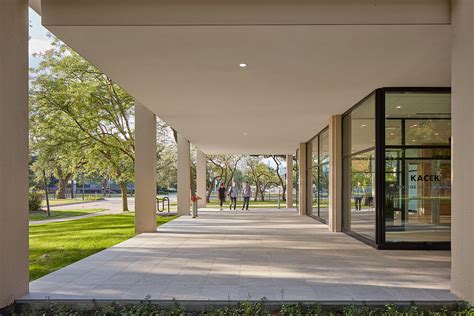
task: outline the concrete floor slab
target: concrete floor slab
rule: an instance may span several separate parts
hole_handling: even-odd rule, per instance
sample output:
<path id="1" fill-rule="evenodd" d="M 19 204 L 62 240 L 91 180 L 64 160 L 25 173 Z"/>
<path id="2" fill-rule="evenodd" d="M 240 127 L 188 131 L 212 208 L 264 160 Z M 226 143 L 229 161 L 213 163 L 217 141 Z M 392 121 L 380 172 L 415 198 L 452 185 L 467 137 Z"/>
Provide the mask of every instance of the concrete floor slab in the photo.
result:
<path id="1" fill-rule="evenodd" d="M 30 293 L 21 300 L 67 299 L 88 300 L 92 298 L 114 300 L 139 300 L 148 297 L 154 300 L 244 300 L 249 298 L 257 300 L 265 296 L 268 300 L 337 301 L 449 301 L 458 299 L 449 292 L 450 282 L 450 251 L 400 251 L 376 250 L 342 233 L 330 233 L 327 226 L 305 216 L 298 216 L 294 210 L 261 209 L 248 212 L 209 210 L 200 210 L 198 219 L 184 216 L 159 227 L 158 233 L 142 234 L 30 283 Z"/>

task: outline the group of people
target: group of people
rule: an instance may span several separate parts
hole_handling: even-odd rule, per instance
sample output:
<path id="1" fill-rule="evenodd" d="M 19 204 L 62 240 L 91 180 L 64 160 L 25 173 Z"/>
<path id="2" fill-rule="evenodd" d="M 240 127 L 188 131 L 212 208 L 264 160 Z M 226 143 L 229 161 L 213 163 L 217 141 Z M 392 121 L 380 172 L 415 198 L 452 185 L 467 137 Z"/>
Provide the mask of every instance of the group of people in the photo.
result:
<path id="1" fill-rule="evenodd" d="M 235 181 L 233 181 L 229 189 L 226 189 L 225 184 L 221 183 L 218 191 L 218 195 L 220 202 L 220 208 L 221 212 L 227 196 L 229 196 L 230 200 L 229 209 L 232 210 L 232 206 L 234 210 L 236 210 L 237 198 L 239 195 L 239 190 L 237 185 Z M 247 210 L 248 212 L 249 207 L 249 203 L 251 195 L 251 190 L 250 185 L 246 182 L 242 182 L 242 192 L 241 192 L 243 199 L 243 203 L 242 210 Z"/>

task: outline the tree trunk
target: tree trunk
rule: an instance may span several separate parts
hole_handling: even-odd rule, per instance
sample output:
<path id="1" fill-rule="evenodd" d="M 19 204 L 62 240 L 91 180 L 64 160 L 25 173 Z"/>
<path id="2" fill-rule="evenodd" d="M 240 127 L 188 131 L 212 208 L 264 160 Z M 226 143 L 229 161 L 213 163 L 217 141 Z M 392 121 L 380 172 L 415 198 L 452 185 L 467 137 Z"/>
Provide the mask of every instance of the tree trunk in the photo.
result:
<path id="1" fill-rule="evenodd" d="M 282 188 L 282 194 L 281 196 L 283 201 L 286 201 L 286 184 L 284 180 L 282 178 L 279 172 L 281 163 L 280 162 L 277 157 L 278 156 L 273 155 L 272 157 L 277 167 L 276 168 L 276 174 L 279 180 L 280 184 Z"/>
<path id="2" fill-rule="evenodd" d="M 128 197 L 127 199 L 128 193 L 127 188 L 125 182 L 120 182 L 119 184 L 121 189 L 122 203 L 123 212 L 127 212 L 129 211 L 128 206 Z"/>
<path id="3" fill-rule="evenodd" d="M 64 177 L 61 177 L 60 174 L 62 173 L 58 173 L 59 176 L 58 181 L 58 189 L 56 193 L 56 198 L 59 199 L 66 199 L 66 190 L 68 182 L 72 175 L 73 174 L 68 174 Z"/>
<path id="4" fill-rule="evenodd" d="M 206 199 L 207 203 L 210 203 L 210 197 L 216 181 L 217 177 L 214 177 L 209 186 Z"/>
<path id="5" fill-rule="evenodd" d="M 107 188 L 108 184 L 107 179 L 104 178 L 102 181 L 103 195 L 105 198 L 107 195 Z"/>
<path id="6" fill-rule="evenodd" d="M 191 165 L 190 170 L 190 180 L 191 188 L 190 186 L 191 191 L 191 195 L 196 195 L 196 172 L 195 170 Z"/>
<path id="7" fill-rule="evenodd" d="M 261 201 L 265 201 L 265 190 L 263 189 L 260 190 Z"/>
<path id="8" fill-rule="evenodd" d="M 258 200 L 258 195 L 260 191 L 260 189 L 258 183 L 256 183 L 256 188 L 254 197 L 254 201 L 257 202 Z"/>

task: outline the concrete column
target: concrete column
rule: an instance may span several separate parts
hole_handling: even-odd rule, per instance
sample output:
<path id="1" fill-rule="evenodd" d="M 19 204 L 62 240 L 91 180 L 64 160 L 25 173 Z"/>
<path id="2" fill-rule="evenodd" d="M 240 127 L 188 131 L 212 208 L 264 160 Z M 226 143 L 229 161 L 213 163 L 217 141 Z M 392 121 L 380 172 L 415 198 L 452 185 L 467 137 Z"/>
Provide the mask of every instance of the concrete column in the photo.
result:
<path id="1" fill-rule="evenodd" d="M 206 208 L 206 191 L 207 183 L 206 179 L 207 175 L 207 156 L 202 151 L 198 150 L 197 152 L 196 167 L 196 177 L 197 195 L 203 199 L 198 201 L 198 208 Z"/>
<path id="2" fill-rule="evenodd" d="M 157 180 L 156 169 L 157 165 L 156 156 L 156 115 L 143 105 L 136 101 L 135 106 L 135 229 L 136 233 L 156 232 L 156 186 Z"/>
<path id="3" fill-rule="evenodd" d="M 286 180 L 286 207 L 289 208 L 293 208 L 293 155 L 287 155 L 286 158 L 287 165 Z"/>
<path id="4" fill-rule="evenodd" d="M 329 121 L 329 230 L 333 232 L 340 232 L 342 229 L 342 116 L 338 115 L 336 116 L 332 116 Z"/>
<path id="5" fill-rule="evenodd" d="M 190 176 L 191 178 L 190 169 L 190 142 L 185 138 L 178 133 L 178 150 L 177 157 L 178 155 L 177 168 L 177 211 L 179 215 L 189 215 L 191 203 L 190 198 L 191 185 Z"/>
<path id="6" fill-rule="evenodd" d="M 28 124 L 28 0 L 1 0 L 0 5 L 0 147 L 0 290 L 0 309 L 28 292 L 29 279 L 28 264 Z"/>
<path id="7" fill-rule="evenodd" d="M 298 164 L 299 166 L 298 172 L 299 178 L 299 202 L 298 211 L 299 215 L 306 215 L 307 207 L 307 156 L 306 143 L 300 143 L 299 146 Z"/>
<path id="8" fill-rule="evenodd" d="M 474 2 L 470 0 L 453 0 L 452 5 L 452 29 L 453 33 L 452 48 L 452 199 L 451 252 L 452 256 L 451 273 L 451 291 L 458 296 L 474 305 L 474 207 L 472 202 L 474 193 L 473 187 L 474 179 L 474 145 L 472 138 L 474 131 L 474 85 Z"/>

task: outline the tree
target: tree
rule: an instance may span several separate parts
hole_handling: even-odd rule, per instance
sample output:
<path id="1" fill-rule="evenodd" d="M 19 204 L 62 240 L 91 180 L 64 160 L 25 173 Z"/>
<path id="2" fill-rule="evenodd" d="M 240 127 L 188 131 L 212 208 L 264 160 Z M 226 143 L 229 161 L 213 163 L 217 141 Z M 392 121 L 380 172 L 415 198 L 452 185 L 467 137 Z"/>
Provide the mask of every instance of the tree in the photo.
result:
<path id="1" fill-rule="evenodd" d="M 158 189 L 162 188 L 166 190 L 169 188 L 176 188 L 177 184 L 177 144 L 174 135 L 174 130 L 158 117 L 157 119 L 157 173 Z"/>
<path id="2" fill-rule="evenodd" d="M 272 168 L 265 164 L 261 161 L 261 157 L 248 157 L 246 160 L 246 165 L 247 167 L 245 176 L 247 181 L 251 184 L 255 186 L 255 190 L 254 201 L 258 200 L 259 193 L 261 201 L 265 201 L 265 191 L 272 186 L 278 185 L 278 180 Z"/>
<path id="3" fill-rule="evenodd" d="M 53 49 L 41 54 L 40 64 L 33 72 L 30 95 L 32 128 L 31 137 L 34 149 L 39 157 L 38 161 L 44 165 L 53 164 L 56 171 L 56 175 L 64 180 L 72 176 L 79 166 L 89 173 L 99 173 L 115 180 L 121 186 L 124 212 L 128 210 L 127 201 L 126 182 L 133 180 L 134 152 L 134 132 L 132 122 L 134 100 L 120 87 L 72 50 L 57 40 L 53 40 Z"/>
<path id="4" fill-rule="evenodd" d="M 208 189 L 207 202 L 210 202 L 210 196 L 218 181 L 220 183 L 224 183 L 225 187 L 229 187 L 232 181 L 236 179 L 237 176 L 241 176 L 241 174 L 238 169 L 238 168 L 243 156 L 233 155 L 207 155 L 208 162 L 207 174 L 208 172 L 207 180 L 208 178 L 207 185 Z"/>
<path id="5" fill-rule="evenodd" d="M 282 188 L 282 200 L 285 201 L 286 201 L 286 183 L 284 179 L 282 177 L 280 173 L 280 171 L 282 163 L 281 157 L 276 155 L 272 155 L 272 158 L 276 165 L 275 171 L 278 178 L 281 186 Z M 287 170 L 287 172 L 291 172 L 289 171 Z"/>

